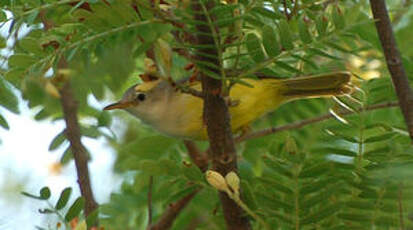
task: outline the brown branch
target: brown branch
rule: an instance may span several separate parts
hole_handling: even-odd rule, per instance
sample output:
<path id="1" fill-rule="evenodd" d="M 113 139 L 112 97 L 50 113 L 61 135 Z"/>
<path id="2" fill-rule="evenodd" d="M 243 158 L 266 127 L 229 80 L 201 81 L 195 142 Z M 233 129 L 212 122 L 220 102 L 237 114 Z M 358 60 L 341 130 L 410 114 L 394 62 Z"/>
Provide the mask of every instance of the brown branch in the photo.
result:
<path id="1" fill-rule="evenodd" d="M 244 141 L 269 135 L 288 130 L 297 129 L 299 129 L 310 124 L 321 122 L 330 119 L 334 117 L 332 114 L 327 114 L 316 117 L 289 124 L 276 127 L 273 127 L 257 131 L 254 132 L 246 135 L 241 136 L 235 140 L 238 143 Z M 368 111 L 392 107 L 395 107 L 399 105 L 398 102 L 389 102 L 385 103 L 377 104 L 365 107 L 364 110 Z M 351 111 L 345 110 L 347 111 L 338 112 L 339 115 L 348 115 L 356 113 Z"/>
<path id="2" fill-rule="evenodd" d="M 196 194 L 199 190 L 195 190 L 195 191 L 187 195 L 178 201 L 169 205 L 169 206 L 160 219 L 156 224 L 150 227 L 150 230 L 164 230 L 169 229 L 180 212 L 183 210 Z"/>
<path id="3" fill-rule="evenodd" d="M 288 21 L 291 19 L 291 15 L 288 13 L 287 0 L 284 0 L 282 1 L 284 10 L 283 10 L 287 20 Z"/>
<path id="4" fill-rule="evenodd" d="M 85 200 L 85 216 L 87 216 L 95 210 L 98 206 L 94 198 L 90 182 L 88 166 L 88 157 L 86 149 L 83 145 L 81 141 L 81 136 L 80 129 L 77 116 L 78 104 L 73 94 L 71 86 L 68 80 L 60 90 L 61 99 L 61 103 L 63 111 L 63 114 L 66 125 L 66 130 L 65 134 L 70 143 L 71 148 L 73 155 L 77 173 L 78 181 L 81 193 Z M 97 222 L 92 225 L 93 226 L 97 226 Z"/>
<path id="5" fill-rule="evenodd" d="M 228 108 L 222 92 L 222 80 L 211 78 L 202 70 L 200 74 L 202 85 L 202 90 L 204 97 L 203 117 L 206 124 L 208 136 L 210 144 L 210 157 L 212 161 L 212 168 L 224 176 L 231 171 L 237 171 L 237 158 L 230 125 L 230 116 Z M 211 28 L 208 24 L 208 19 L 204 12 L 207 12 L 214 7 L 214 0 L 201 1 L 197 0 L 191 1 L 195 20 L 205 22 L 205 24 L 198 24 L 196 27 L 197 33 L 197 39 L 198 45 L 205 47 L 214 47 L 215 43 L 212 35 L 214 30 L 218 33 L 218 28 Z M 228 197 L 226 193 L 220 192 L 219 195 L 221 202 L 226 223 L 227 229 L 232 230 L 244 230 L 251 229 L 248 219 L 241 208 L 231 199 Z M 209 54 L 195 57 L 198 61 L 211 63 L 214 66 L 220 66 L 218 59 L 218 52 L 216 48 L 199 48 L 197 53 Z M 214 68 L 209 68 L 209 71 L 214 72 L 219 75 L 220 73 Z"/>
<path id="6" fill-rule="evenodd" d="M 404 117 L 409 134 L 413 144 L 413 92 L 409 85 L 408 79 L 406 74 L 393 32 L 391 23 L 388 14 L 385 1 L 383 0 L 370 0 L 370 4 L 375 21 L 376 28 L 380 39 L 387 65 L 389 71 L 399 100 L 401 110 Z"/>
<path id="7" fill-rule="evenodd" d="M 188 154 L 192 160 L 202 172 L 205 172 L 207 170 L 208 166 L 208 157 L 205 153 L 200 151 L 194 142 L 192 141 L 185 140 L 184 143 L 188 151 Z"/>
<path id="8" fill-rule="evenodd" d="M 164 212 L 162 216 L 156 224 L 150 225 L 151 222 L 149 220 L 148 230 L 165 230 L 170 228 L 177 217 L 180 213 L 192 199 L 196 194 L 199 190 L 199 189 L 182 198 L 178 201 L 170 205 L 168 209 Z M 194 142 L 192 141 L 185 140 L 184 143 L 188 151 L 188 154 L 194 163 L 204 172 L 208 169 L 208 159 L 206 154 L 200 151 Z M 150 199 L 148 193 L 148 201 Z"/>
<path id="9" fill-rule="evenodd" d="M 88 156 L 86 148 L 82 145 L 80 129 L 77 116 L 78 107 L 78 103 L 76 100 L 71 87 L 70 81 L 67 79 L 63 86 L 59 89 L 61 105 L 62 107 L 64 120 L 66 125 L 65 134 L 70 143 L 71 150 L 73 155 L 78 179 L 77 181 L 79 185 L 81 194 L 85 201 L 84 212 L 86 217 L 99 207 L 94 198 L 91 186 L 88 167 Z M 54 23 L 46 18 L 46 11 L 42 10 L 39 15 L 39 16 L 46 31 L 54 27 Z M 60 69 L 66 69 L 68 65 L 66 59 L 62 56 L 59 61 L 57 68 Z M 56 79 L 65 79 L 65 76 L 57 74 Z M 96 220 L 90 227 L 98 226 L 98 220 Z M 54 48 L 58 49 L 58 45 Z"/>

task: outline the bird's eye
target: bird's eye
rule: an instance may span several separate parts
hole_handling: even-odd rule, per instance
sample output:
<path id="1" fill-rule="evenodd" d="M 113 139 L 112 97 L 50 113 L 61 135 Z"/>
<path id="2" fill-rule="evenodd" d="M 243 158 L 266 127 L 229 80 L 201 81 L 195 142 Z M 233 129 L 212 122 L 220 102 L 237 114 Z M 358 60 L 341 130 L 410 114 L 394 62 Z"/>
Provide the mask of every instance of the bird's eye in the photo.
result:
<path id="1" fill-rule="evenodd" d="M 146 99 L 146 95 L 143 93 L 138 93 L 136 97 L 136 99 L 140 101 L 144 101 Z"/>

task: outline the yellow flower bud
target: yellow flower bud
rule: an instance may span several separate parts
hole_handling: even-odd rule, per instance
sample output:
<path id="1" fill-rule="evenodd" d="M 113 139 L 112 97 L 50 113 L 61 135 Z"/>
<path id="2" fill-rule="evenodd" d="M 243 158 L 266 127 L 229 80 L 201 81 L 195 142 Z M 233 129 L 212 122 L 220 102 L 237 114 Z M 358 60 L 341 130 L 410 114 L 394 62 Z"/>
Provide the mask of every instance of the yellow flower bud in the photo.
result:
<path id="1" fill-rule="evenodd" d="M 239 194 L 240 184 L 240 180 L 238 176 L 235 172 L 231 171 L 225 177 L 226 182 L 233 191 L 237 194 Z"/>
<path id="2" fill-rule="evenodd" d="M 217 172 L 212 170 L 208 170 L 207 172 L 206 170 L 206 179 L 210 185 L 217 189 L 218 190 L 222 191 L 227 192 L 229 189 L 225 180 L 223 176 Z"/>

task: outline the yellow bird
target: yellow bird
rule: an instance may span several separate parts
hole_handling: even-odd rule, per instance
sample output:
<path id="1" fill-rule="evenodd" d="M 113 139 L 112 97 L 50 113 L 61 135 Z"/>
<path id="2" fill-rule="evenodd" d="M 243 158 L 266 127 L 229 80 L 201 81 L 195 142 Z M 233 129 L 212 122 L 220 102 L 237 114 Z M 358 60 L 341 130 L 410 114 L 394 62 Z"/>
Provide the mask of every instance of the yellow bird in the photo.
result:
<path id="1" fill-rule="evenodd" d="M 118 102 L 105 107 L 104 110 L 120 109 L 124 109 L 141 120 L 164 134 L 185 139 L 202 140 L 207 140 L 207 135 L 206 126 L 203 120 L 203 99 L 176 89 L 169 81 L 162 79 L 157 79 L 132 86 L 125 92 L 122 99 Z M 261 79 L 242 79 L 252 86 L 236 84 L 230 89 L 229 98 L 233 105 L 229 105 L 232 131 L 236 133 L 258 118 L 274 110 L 281 104 L 296 99 L 318 97 L 325 97 L 346 94 L 351 92 L 350 80 L 351 74 L 347 72 L 337 72 L 327 74 L 286 79 L 267 78 Z M 190 87 L 196 90 L 201 90 L 201 83 L 198 81 L 190 83 Z"/>

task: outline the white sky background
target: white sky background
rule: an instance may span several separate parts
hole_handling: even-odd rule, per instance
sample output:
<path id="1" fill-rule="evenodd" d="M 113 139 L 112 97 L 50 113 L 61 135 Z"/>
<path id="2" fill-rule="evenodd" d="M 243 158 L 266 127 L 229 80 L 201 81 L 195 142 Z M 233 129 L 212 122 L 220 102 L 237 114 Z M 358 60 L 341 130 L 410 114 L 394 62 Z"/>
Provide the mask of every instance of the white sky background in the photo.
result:
<path id="1" fill-rule="evenodd" d="M 69 186 L 73 188 L 72 200 L 79 195 L 75 166 L 73 161 L 66 166 L 62 168 L 61 172 L 56 174 L 52 168 L 53 164 L 58 162 L 63 153 L 64 147 L 49 153 L 48 148 L 51 141 L 64 127 L 63 121 L 53 122 L 49 120 L 38 122 L 33 119 L 35 112 L 29 110 L 26 103 L 20 99 L 20 106 L 21 114 L 16 115 L 0 108 L 0 113 L 5 117 L 9 124 L 11 130 L 0 129 L 0 183 L 0 229 L 23 229 L 34 229 L 35 224 L 45 227 L 50 223 L 52 228 L 55 223 L 45 221 L 44 215 L 39 213 L 38 209 L 47 208 L 47 202 L 39 201 L 21 195 L 18 191 L 25 191 L 36 195 L 43 186 L 48 186 L 52 192 L 51 202 L 54 204 L 63 189 Z M 113 174 L 113 166 L 115 159 L 115 155 L 108 145 L 107 147 L 103 138 L 96 140 L 89 138 L 82 138 L 83 142 L 92 155 L 92 160 L 89 164 L 93 190 L 98 203 L 108 202 L 110 193 L 120 185 L 120 178 Z"/>
<path id="2" fill-rule="evenodd" d="M 64 187 L 73 187 L 70 205 L 80 193 L 77 183 L 76 171 L 73 161 L 56 173 L 52 168 L 59 160 L 67 145 L 52 152 L 47 151 L 51 141 L 64 127 L 64 122 L 47 120 L 39 122 L 34 120 L 35 111 L 29 110 L 26 102 L 22 100 L 21 96 L 17 90 L 15 92 L 19 99 L 20 114 L 13 114 L 0 106 L 0 113 L 6 118 L 11 130 L 6 130 L 0 127 L 0 230 L 17 230 L 35 229 L 35 225 L 54 228 L 56 218 L 48 218 L 37 210 L 47 208 L 47 203 L 22 196 L 19 191 L 24 191 L 37 195 L 42 187 L 47 186 L 51 189 L 52 195 L 51 199 L 53 206 Z M 113 173 L 113 165 L 116 157 L 110 147 L 106 145 L 103 138 L 98 139 L 82 138 L 83 143 L 92 155 L 92 160 L 89 164 L 90 173 L 94 194 L 98 203 L 107 202 L 112 191 L 119 187 L 121 179 Z M 5 37 L 9 27 L 9 23 L 0 28 L 0 35 Z M 102 109 L 103 105 L 89 97 L 91 104 Z M 10 54 L 10 51 L 2 50 L 2 54 Z M 12 41 L 8 41 L 8 45 L 12 45 Z M 8 17 L 12 16 L 7 12 Z"/>

